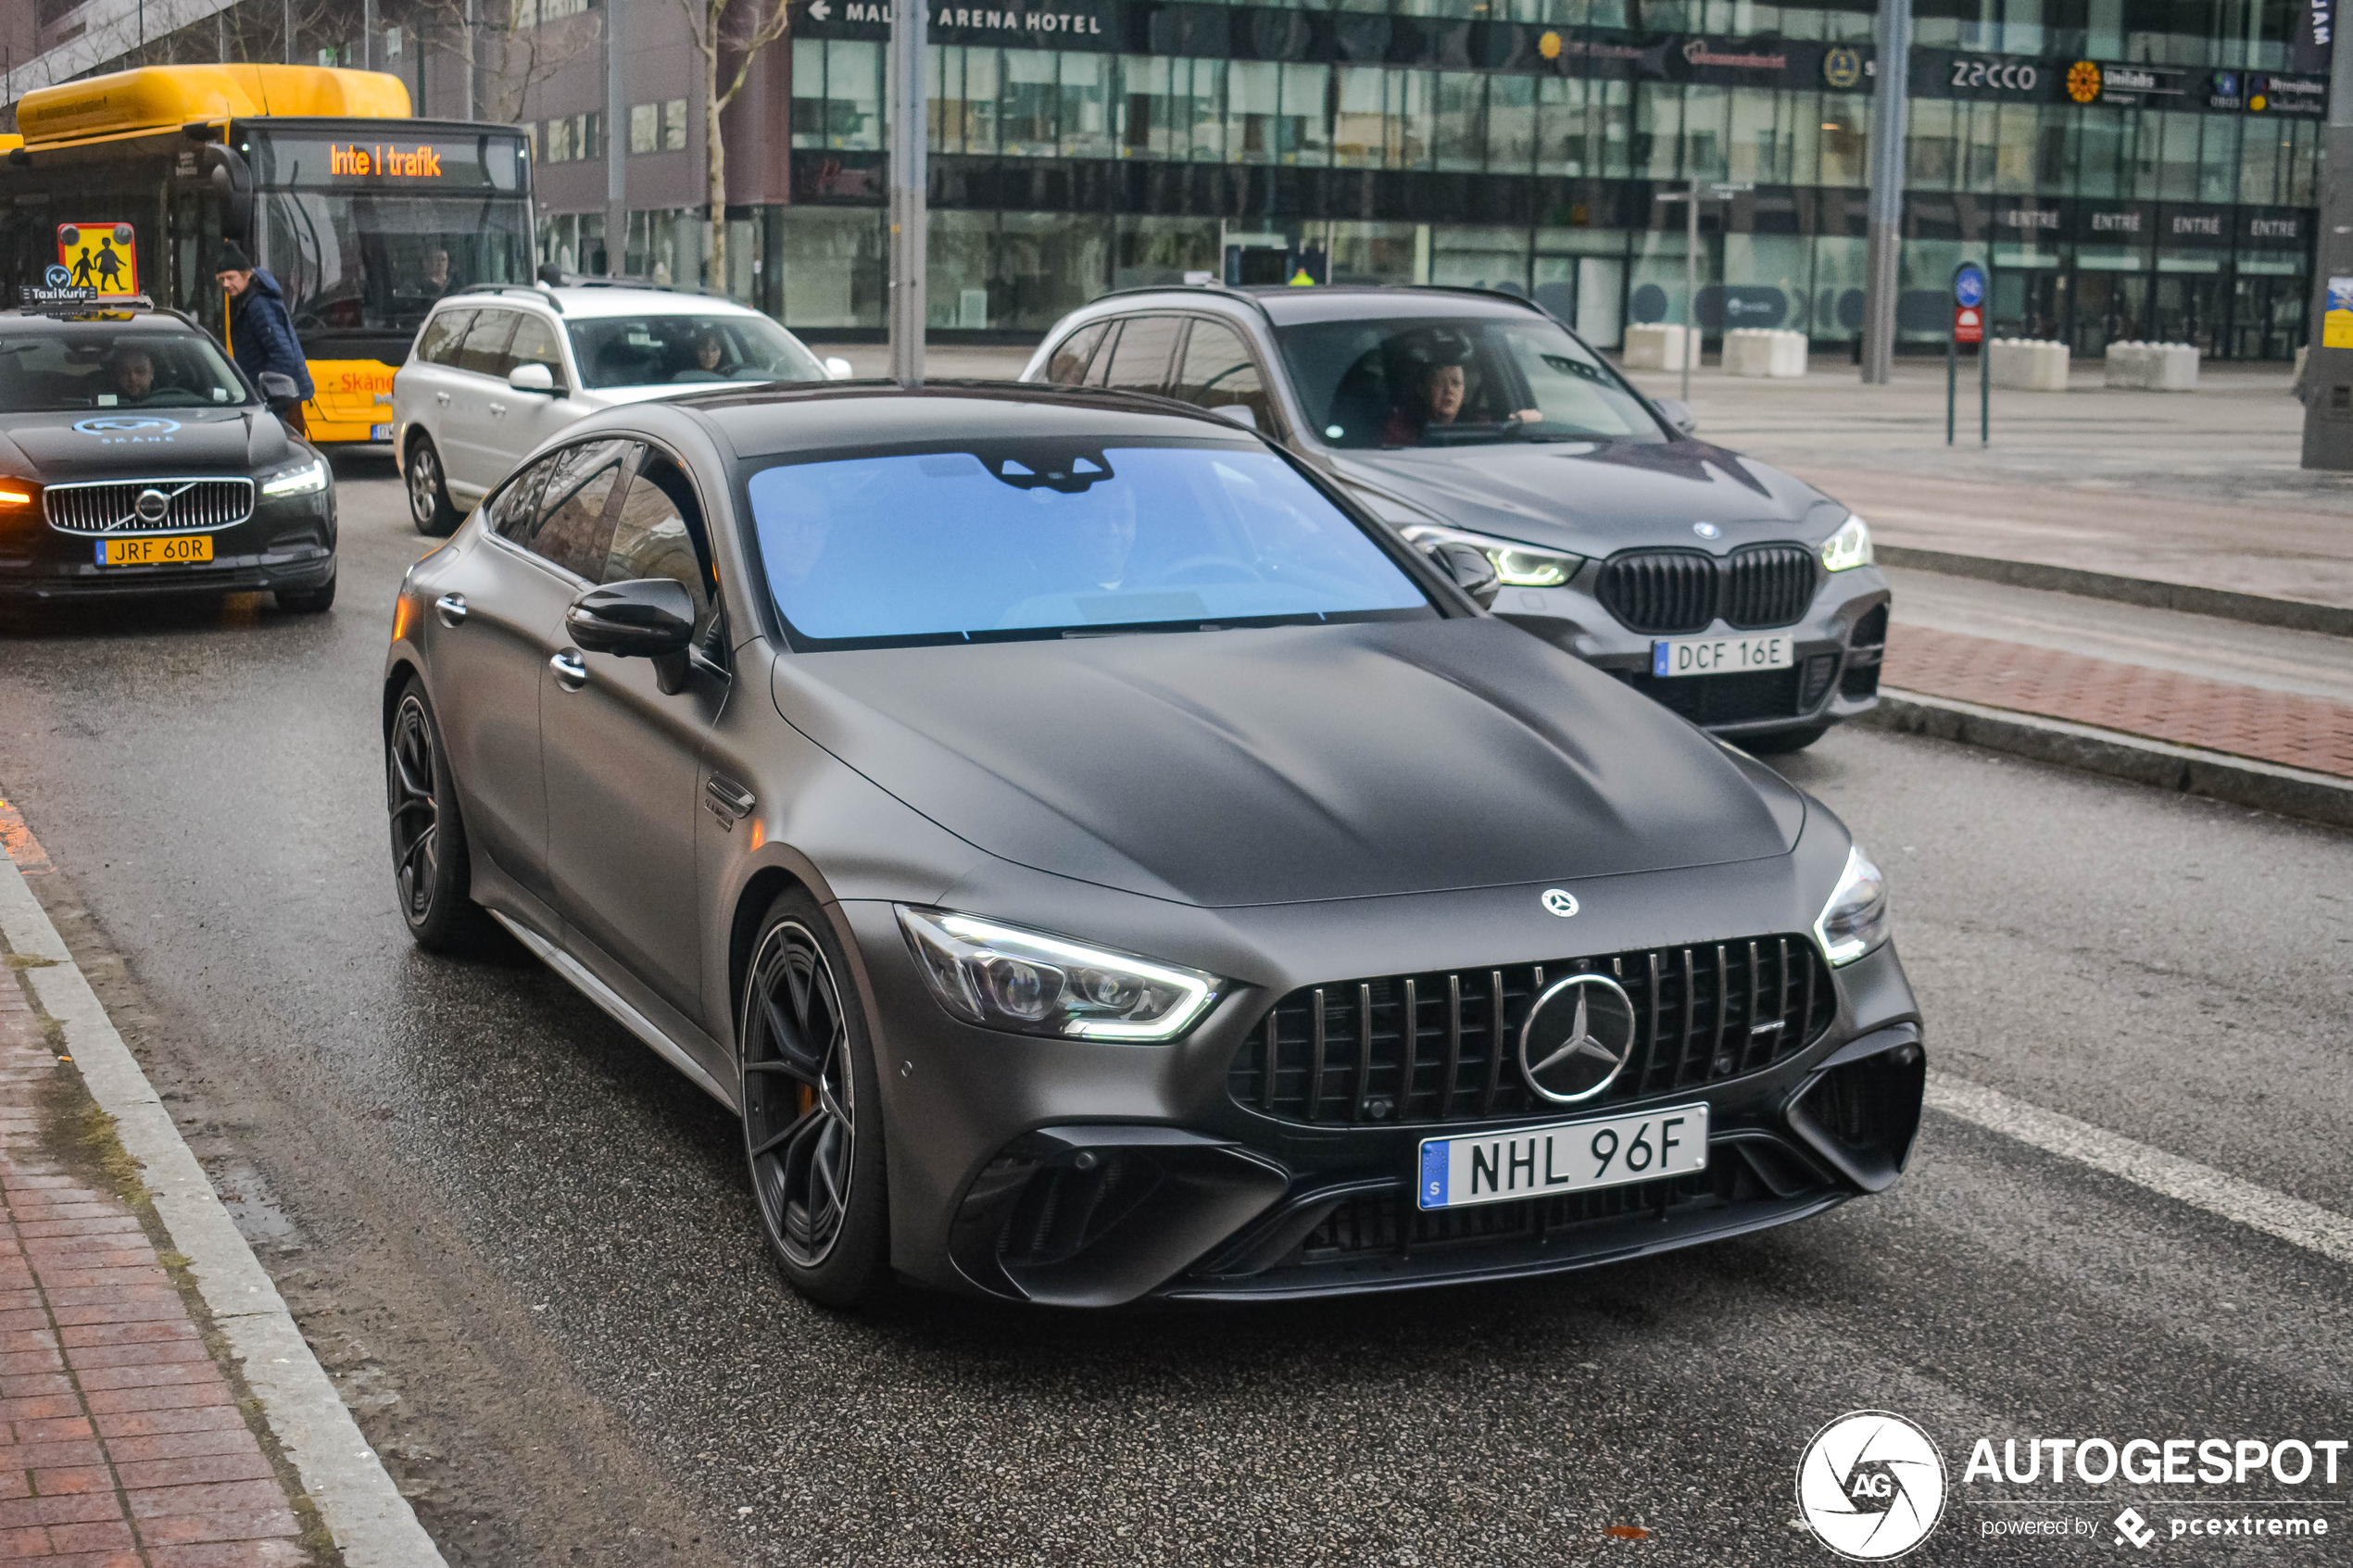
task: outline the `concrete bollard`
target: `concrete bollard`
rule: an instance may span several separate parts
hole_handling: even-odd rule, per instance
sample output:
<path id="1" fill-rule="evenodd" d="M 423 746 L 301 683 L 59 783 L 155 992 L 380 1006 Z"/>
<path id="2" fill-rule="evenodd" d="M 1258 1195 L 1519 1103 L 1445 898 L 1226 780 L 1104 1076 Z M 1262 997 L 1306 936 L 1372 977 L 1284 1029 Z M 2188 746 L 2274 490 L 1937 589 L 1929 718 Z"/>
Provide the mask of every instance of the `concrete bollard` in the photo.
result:
<path id="1" fill-rule="evenodd" d="M 1793 331 L 1766 329 L 1734 329 L 1724 334 L 1723 369 L 1729 376 L 1782 379 L 1803 377 L 1806 372 L 1807 343 L 1804 333 Z"/>
<path id="2" fill-rule="evenodd" d="M 2109 344 L 2105 355 L 2105 384 L 2110 388 L 2158 391 L 2195 391 L 2197 383 L 2199 353 L 2193 344 L 2127 342 Z"/>
<path id="3" fill-rule="evenodd" d="M 1687 358 L 1692 369 L 1698 366 L 1699 335 L 1688 333 L 1682 325 L 1672 323 L 1643 323 L 1626 327 L 1623 362 L 1625 369 L 1663 370 L 1681 368 L 1680 360 Z"/>
<path id="4" fill-rule="evenodd" d="M 2007 389 L 2044 392 L 2065 392 L 2068 387 L 2069 353 L 2064 342 L 2020 339 L 1995 339 L 1985 344 L 1991 384 Z"/>

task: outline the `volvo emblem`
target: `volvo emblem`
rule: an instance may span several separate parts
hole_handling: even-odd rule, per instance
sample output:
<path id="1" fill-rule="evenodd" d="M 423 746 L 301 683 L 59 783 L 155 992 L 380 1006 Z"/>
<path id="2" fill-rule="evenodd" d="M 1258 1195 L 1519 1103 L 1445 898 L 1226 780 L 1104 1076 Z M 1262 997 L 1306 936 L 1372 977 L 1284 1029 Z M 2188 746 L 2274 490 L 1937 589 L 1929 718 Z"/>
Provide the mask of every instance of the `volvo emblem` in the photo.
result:
<path id="1" fill-rule="evenodd" d="M 1692 530 L 1696 535 L 1703 539 L 1712 540 L 1719 537 L 1722 532 L 1718 526 L 1709 522 L 1702 521 L 1692 524 Z"/>
<path id="2" fill-rule="evenodd" d="M 1547 988 L 1538 999 L 1521 1031 L 1518 1052 L 1521 1073 L 1529 1088 L 1543 1099 L 1561 1104 L 1577 1104 L 1600 1095 L 1615 1082 L 1631 1056 L 1636 1035 L 1636 1016 L 1632 1002 L 1622 987 L 1605 974 L 1590 972 L 1568 975 Z"/>
<path id="3" fill-rule="evenodd" d="M 1565 889 L 1552 888 L 1544 891 L 1541 900 L 1543 907 L 1549 913 L 1561 918 L 1573 917 L 1578 913 L 1580 906 L 1577 898 Z"/>
<path id="4" fill-rule="evenodd" d="M 134 501 L 134 513 L 143 522 L 155 523 L 163 521 L 170 508 L 170 497 L 158 489 L 150 487 L 141 491 Z"/>

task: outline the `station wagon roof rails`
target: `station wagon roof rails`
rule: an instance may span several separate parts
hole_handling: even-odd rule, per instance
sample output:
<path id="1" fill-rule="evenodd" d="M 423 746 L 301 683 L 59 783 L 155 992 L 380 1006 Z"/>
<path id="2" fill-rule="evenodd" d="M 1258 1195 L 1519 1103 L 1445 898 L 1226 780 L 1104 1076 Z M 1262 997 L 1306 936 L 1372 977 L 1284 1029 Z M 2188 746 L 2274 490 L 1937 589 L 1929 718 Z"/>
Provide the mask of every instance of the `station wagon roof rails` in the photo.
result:
<path id="1" fill-rule="evenodd" d="M 469 295 L 478 293 L 516 293 L 537 298 L 547 304 L 558 313 L 563 313 L 563 308 L 560 299 L 544 284 L 486 282 L 465 285 L 451 291 L 450 295 Z"/>
<path id="2" fill-rule="evenodd" d="M 1263 301 L 1252 294 L 1219 282 L 1202 283 L 1179 283 L 1149 285 L 1111 291 L 1095 296 L 1088 302 L 1090 306 L 1107 300 L 1138 295 L 1207 293 L 1251 306 L 1272 324 L 1272 319 Z"/>

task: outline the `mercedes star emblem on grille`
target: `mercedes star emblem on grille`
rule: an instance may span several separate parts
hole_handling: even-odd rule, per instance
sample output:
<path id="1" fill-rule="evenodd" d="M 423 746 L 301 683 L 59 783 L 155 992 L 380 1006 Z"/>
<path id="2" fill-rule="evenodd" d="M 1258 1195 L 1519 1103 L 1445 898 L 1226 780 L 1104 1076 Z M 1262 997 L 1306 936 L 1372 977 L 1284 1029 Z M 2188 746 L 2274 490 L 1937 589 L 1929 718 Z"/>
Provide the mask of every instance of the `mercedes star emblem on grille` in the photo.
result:
<path id="1" fill-rule="evenodd" d="M 141 521 L 152 523 L 162 521 L 170 508 L 170 497 L 161 490 L 150 487 L 140 491 L 133 505 L 136 514 Z"/>
<path id="2" fill-rule="evenodd" d="M 1545 990 L 1538 999 L 1521 1031 L 1517 1053 L 1523 1076 L 1533 1093 L 1554 1103 L 1574 1104 L 1597 1097 L 1613 1084 L 1630 1057 L 1636 1037 L 1636 1011 L 1626 991 L 1606 975 L 1588 972 L 1567 976 Z"/>
<path id="3" fill-rule="evenodd" d="M 1573 917 L 1578 913 L 1580 906 L 1577 898 L 1565 889 L 1552 888 L 1544 891 L 1541 899 L 1542 906 L 1549 913 L 1561 918 Z"/>

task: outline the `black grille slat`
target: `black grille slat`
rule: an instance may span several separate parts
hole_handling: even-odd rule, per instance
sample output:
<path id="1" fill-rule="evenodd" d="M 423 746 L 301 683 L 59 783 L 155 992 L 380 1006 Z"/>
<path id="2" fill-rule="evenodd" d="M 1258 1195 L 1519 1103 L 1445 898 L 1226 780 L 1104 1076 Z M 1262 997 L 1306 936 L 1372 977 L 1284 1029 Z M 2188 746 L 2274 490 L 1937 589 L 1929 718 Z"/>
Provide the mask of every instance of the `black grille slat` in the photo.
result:
<path id="1" fill-rule="evenodd" d="M 1604 969 L 1629 991 L 1638 1022 L 1634 1059 L 1596 1106 L 1687 1089 L 1777 1064 L 1813 1042 L 1829 1027 L 1835 1004 L 1819 953 L 1807 937 L 1781 935 L 1526 965 L 1352 980 L 1300 990 L 1280 1000 L 1249 1034 L 1229 1065 L 1229 1091 L 1238 1104 L 1282 1120 L 1339 1124 L 1438 1123 L 1523 1115 L 1553 1109 L 1526 1087 L 1516 1065 L 1515 1040 L 1549 975 Z M 1445 999 L 1442 1045 L 1427 1088 L 1419 1084 L 1423 1003 Z M 1308 1042 L 1304 1068 L 1286 1073 L 1283 1056 L 1298 1060 L 1301 1036 Z"/>
<path id="2" fill-rule="evenodd" d="M 1738 630 L 1757 630 L 1791 625 L 1801 620 L 1813 599 L 1820 578 L 1816 552 L 1794 543 L 1746 546 L 1720 557 L 1692 549 L 1628 551 L 1604 563 L 1595 589 L 1602 604 L 1629 630 L 1642 633 L 1672 634 L 1705 632 L 1718 618 Z"/>
<path id="3" fill-rule="evenodd" d="M 1787 626 L 1802 619 L 1817 590 L 1818 565 L 1814 552 L 1798 546 L 1783 544 L 1743 548 L 1726 558 L 1719 615 L 1732 627 L 1745 631 Z"/>
<path id="4" fill-rule="evenodd" d="M 255 494 L 252 479 L 241 478 L 176 478 L 119 482 L 68 483 L 47 486 L 43 493 L 44 511 L 52 529 L 70 534 L 131 536 L 170 532 L 208 531 L 241 523 L 253 512 Z M 168 496 L 164 516 L 150 522 L 136 514 L 137 496 L 152 487 Z"/>

